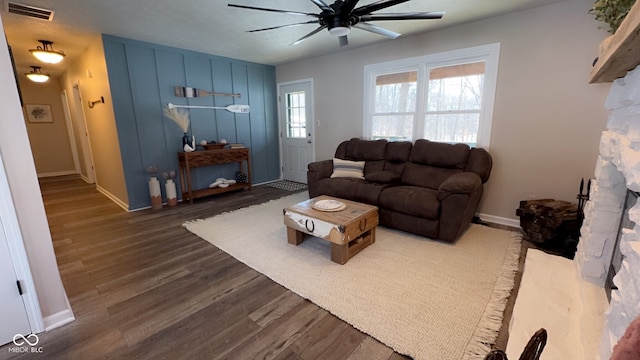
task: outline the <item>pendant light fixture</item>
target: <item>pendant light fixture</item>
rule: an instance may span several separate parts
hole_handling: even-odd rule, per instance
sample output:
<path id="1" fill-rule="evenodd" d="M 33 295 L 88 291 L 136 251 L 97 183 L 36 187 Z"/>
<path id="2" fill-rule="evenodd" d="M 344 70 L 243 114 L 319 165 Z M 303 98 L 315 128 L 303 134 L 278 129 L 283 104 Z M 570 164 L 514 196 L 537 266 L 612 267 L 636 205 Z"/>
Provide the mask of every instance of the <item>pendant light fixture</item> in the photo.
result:
<path id="1" fill-rule="evenodd" d="M 33 81 L 34 82 L 42 83 L 48 81 L 49 77 L 49 74 L 42 73 L 41 71 L 41 67 L 37 66 L 31 66 L 32 69 L 31 72 L 25 74 L 29 80 Z"/>
<path id="2" fill-rule="evenodd" d="M 46 40 L 37 40 L 42 43 L 42 46 L 37 46 L 37 48 L 29 50 L 33 55 L 41 61 L 46 63 L 53 64 L 60 63 L 66 55 L 61 51 L 55 51 L 52 46 L 53 42 Z"/>

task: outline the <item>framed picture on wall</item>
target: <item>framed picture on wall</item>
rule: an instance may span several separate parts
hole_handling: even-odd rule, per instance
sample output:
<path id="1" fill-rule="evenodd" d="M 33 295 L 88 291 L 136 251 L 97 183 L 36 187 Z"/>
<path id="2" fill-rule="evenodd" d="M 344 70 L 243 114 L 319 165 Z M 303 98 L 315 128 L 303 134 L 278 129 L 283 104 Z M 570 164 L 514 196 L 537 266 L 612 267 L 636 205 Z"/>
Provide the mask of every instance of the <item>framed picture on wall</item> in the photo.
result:
<path id="1" fill-rule="evenodd" d="M 49 123 L 53 122 L 50 106 L 48 105 L 39 105 L 27 104 L 26 109 L 28 122 L 33 123 Z"/>

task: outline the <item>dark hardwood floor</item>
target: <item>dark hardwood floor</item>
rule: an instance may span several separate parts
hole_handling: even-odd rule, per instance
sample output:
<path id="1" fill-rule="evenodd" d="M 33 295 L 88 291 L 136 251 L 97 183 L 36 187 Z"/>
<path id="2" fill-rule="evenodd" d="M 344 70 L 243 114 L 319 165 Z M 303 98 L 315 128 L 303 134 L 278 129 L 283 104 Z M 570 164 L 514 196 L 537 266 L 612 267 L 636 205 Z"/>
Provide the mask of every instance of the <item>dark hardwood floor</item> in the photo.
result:
<path id="1" fill-rule="evenodd" d="M 309 359 L 374 359 L 386 360 L 406 358 L 310 302 L 303 299 L 182 228 L 183 221 L 209 217 L 227 211 L 293 194 L 287 191 L 264 186 L 255 186 L 252 190 L 224 194 L 160 210 L 146 210 L 130 213 L 125 212 L 90 185 L 75 177 L 41 179 L 41 187 L 59 268 L 76 320 L 68 325 L 40 334 L 41 354 L 17 354 L 8 352 L 11 344 L 0 347 L 0 359 Z"/>
<path id="2" fill-rule="evenodd" d="M 0 347 L 0 359 L 332 359 L 354 359 L 379 360 L 408 359 L 310 302 L 287 290 L 181 227 L 182 222 L 214 215 L 293 194 L 288 191 L 265 186 L 254 186 L 252 190 L 229 193 L 198 200 L 193 205 L 183 204 L 158 210 L 145 210 L 127 213 L 90 185 L 76 177 L 41 178 L 40 183 L 59 268 L 76 320 L 67 325 L 40 335 L 41 354 L 17 354 L 8 352 L 12 344 Z M 495 348 L 505 349 L 508 338 L 508 326 L 521 276 L 527 247 L 524 243 L 515 289 L 505 312 L 505 317 Z"/>

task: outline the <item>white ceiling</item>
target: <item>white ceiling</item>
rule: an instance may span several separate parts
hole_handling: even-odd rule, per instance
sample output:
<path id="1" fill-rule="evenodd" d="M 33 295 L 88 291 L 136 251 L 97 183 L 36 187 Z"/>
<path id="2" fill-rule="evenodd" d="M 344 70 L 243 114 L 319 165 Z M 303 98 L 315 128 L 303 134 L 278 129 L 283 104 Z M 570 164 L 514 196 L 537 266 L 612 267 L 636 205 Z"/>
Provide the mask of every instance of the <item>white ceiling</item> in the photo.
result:
<path id="1" fill-rule="evenodd" d="M 29 72 L 31 65 L 42 66 L 43 71 L 57 76 L 64 71 L 64 67 L 85 50 L 96 36 L 103 33 L 190 50 L 265 64 L 279 64 L 376 43 L 393 40 L 355 28 L 349 35 L 349 45 L 341 48 L 337 40 L 325 30 L 294 46 L 290 44 L 316 28 L 316 24 L 296 26 L 249 34 L 247 30 L 307 21 L 311 18 L 295 15 L 227 7 L 227 3 L 304 12 L 320 13 L 319 8 L 310 0 L 139 0 L 15 0 L 11 2 L 53 10 L 55 14 L 52 22 L 34 19 L 6 12 L 7 0 L 3 0 L 2 19 L 9 44 L 12 48 L 19 73 Z M 441 11 L 447 12 L 442 20 L 379 21 L 375 24 L 406 36 L 562 1 L 565 0 L 413 0 L 379 11 L 383 13 Z M 63 50 L 67 55 L 67 59 L 56 66 L 39 64 L 27 50 L 39 45 L 38 39 L 53 41 L 54 50 Z M 375 0 L 361 0 L 358 6 L 370 4 Z"/>

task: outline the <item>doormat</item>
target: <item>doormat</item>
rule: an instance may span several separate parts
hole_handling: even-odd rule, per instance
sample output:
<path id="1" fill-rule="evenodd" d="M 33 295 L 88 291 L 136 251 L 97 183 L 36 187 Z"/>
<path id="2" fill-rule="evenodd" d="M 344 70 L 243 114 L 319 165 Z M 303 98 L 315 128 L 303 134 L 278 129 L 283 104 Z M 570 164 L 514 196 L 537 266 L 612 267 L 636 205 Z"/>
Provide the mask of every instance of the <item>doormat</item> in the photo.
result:
<path id="1" fill-rule="evenodd" d="M 279 180 L 281 181 L 277 181 L 266 184 L 266 186 L 272 187 L 284 190 L 291 191 L 291 192 L 303 190 L 307 188 L 307 185 L 303 183 L 300 183 L 287 180 Z"/>

